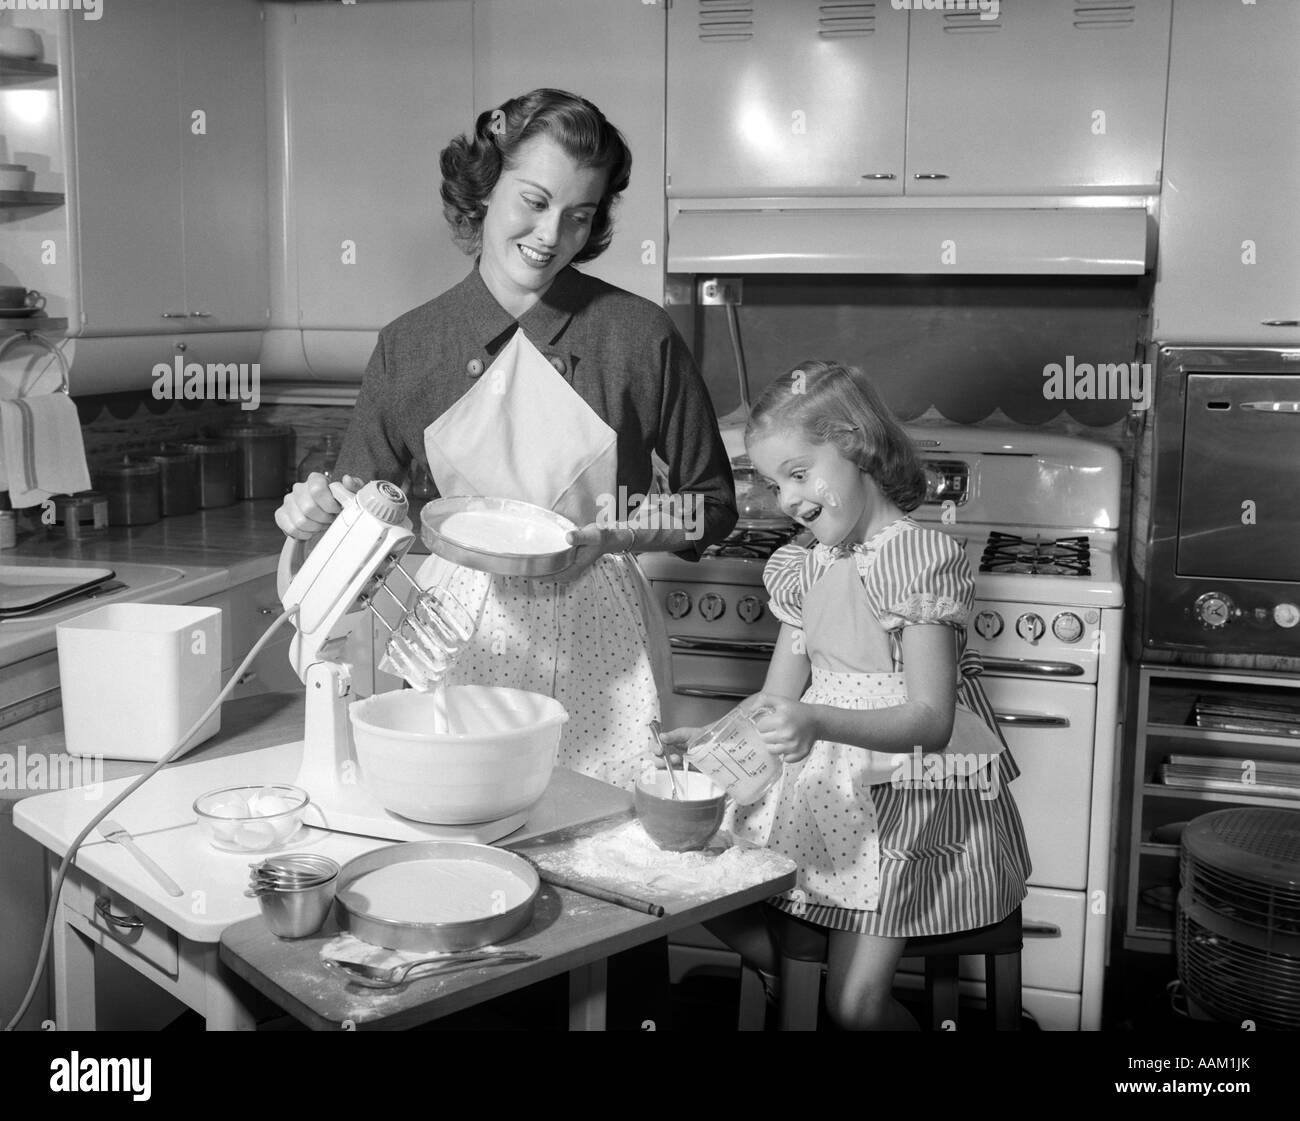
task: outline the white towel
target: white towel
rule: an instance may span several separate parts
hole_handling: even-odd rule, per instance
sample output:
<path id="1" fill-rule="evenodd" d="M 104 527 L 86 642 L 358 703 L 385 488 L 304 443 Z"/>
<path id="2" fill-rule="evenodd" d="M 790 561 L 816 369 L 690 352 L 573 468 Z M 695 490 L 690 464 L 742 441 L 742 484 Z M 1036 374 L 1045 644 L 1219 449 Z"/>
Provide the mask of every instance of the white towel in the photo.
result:
<path id="1" fill-rule="evenodd" d="M 13 507 L 20 509 L 40 504 L 55 494 L 68 494 L 90 489 L 90 480 L 76 405 L 65 393 L 56 392 L 42 396 L 0 400 L 0 490 L 8 490 Z"/>

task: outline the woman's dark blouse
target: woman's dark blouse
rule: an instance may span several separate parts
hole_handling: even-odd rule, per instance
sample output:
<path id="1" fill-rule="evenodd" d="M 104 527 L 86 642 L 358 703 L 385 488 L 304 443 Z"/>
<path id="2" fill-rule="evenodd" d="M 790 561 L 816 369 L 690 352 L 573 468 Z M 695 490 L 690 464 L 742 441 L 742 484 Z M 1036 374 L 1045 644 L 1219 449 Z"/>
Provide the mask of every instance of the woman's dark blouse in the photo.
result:
<path id="1" fill-rule="evenodd" d="M 518 326 L 582 398 L 618 435 L 617 483 L 630 495 L 647 494 L 653 479 L 652 450 L 667 464 L 669 487 L 674 494 L 702 494 L 704 501 L 703 534 L 684 555 L 697 556 L 729 533 L 737 519 L 733 478 L 711 403 L 691 354 L 664 311 L 649 301 L 568 267 L 559 274 L 541 300 L 516 321 L 487 290 L 476 267 L 465 280 L 435 299 L 401 316 L 381 330 L 335 470 L 365 479 L 401 479 L 413 459 L 427 466 L 424 430 L 477 382 Z"/>

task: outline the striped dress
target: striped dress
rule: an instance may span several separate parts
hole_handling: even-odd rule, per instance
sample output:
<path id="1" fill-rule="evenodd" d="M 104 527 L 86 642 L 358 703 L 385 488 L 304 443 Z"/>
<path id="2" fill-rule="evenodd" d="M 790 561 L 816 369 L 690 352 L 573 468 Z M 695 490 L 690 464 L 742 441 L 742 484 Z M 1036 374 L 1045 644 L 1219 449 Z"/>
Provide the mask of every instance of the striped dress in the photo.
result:
<path id="1" fill-rule="evenodd" d="M 780 782 L 755 806 L 731 807 L 726 825 L 738 836 L 782 851 L 800 865 L 797 887 L 771 901 L 785 912 L 832 929 L 890 937 L 915 937 L 972 929 L 1002 920 L 1025 897 L 1030 865 L 1023 827 L 1008 784 L 1019 774 L 977 680 L 979 655 L 965 651 L 965 626 L 973 606 L 974 583 L 962 548 L 950 538 L 903 517 L 852 550 L 787 546 L 771 556 L 764 575 L 774 616 L 801 631 L 813 674 L 804 701 L 856 709 L 891 707 L 907 700 L 901 653 L 902 628 L 916 624 L 945 624 L 952 627 L 959 669 L 953 737 L 942 755 L 907 757 L 819 740 L 805 760 L 785 767 Z"/>

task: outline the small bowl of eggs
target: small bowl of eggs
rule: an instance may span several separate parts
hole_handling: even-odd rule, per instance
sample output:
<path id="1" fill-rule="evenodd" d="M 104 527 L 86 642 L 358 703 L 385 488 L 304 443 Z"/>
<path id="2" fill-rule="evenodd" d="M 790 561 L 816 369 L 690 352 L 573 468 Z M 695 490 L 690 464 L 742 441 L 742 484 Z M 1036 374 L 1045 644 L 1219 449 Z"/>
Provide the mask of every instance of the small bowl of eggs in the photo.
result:
<path id="1" fill-rule="evenodd" d="M 196 799 L 193 806 L 201 832 L 213 847 L 230 852 L 262 852 L 280 847 L 292 838 L 301 827 L 310 798 L 306 791 L 288 784 L 265 784 L 228 787 L 208 792 Z"/>

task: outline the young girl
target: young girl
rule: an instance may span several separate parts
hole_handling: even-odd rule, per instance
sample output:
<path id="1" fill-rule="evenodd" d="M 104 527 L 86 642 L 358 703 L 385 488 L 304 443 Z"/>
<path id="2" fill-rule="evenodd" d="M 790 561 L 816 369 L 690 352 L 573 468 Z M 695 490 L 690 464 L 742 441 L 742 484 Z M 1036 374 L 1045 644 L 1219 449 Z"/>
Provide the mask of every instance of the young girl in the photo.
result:
<path id="1" fill-rule="evenodd" d="M 762 693 L 748 702 L 766 747 L 785 762 L 781 779 L 758 804 L 731 808 L 726 826 L 737 835 L 784 852 L 799 864 L 797 888 L 771 901 L 761 922 L 753 912 L 710 926 L 763 972 L 777 973 L 779 962 L 771 928 L 799 920 L 825 928 L 829 935 L 827 1006 L 834 1021 L 845 1030 L 916 1028 L 916 1022 L 892 996 L 892 979 L 907 938 L 973 929 L 1002 920 L 1024 899 L 1030 867 L 1023 828 L 1007 783 L 1018 774 L 977 681 L 978 655 L 964 653 L 965 625 L 972 609 L 973 581 L 962 548 L 951 538 L 906 517 L 925 497 L 924 473 L 906 436 L 860 371 L 824 363 L 806 363 L 768 387 L 752 411 L 745 439 L 751 462 L 776 491 L 785 512 L 814 533 L 812 548 L 788 545 L 771 556 L 764 573 L 771 609 L 783 624 Z M 670 746 L 683 743 L 693 730 L 679 729 L 663 737 Z"/>

